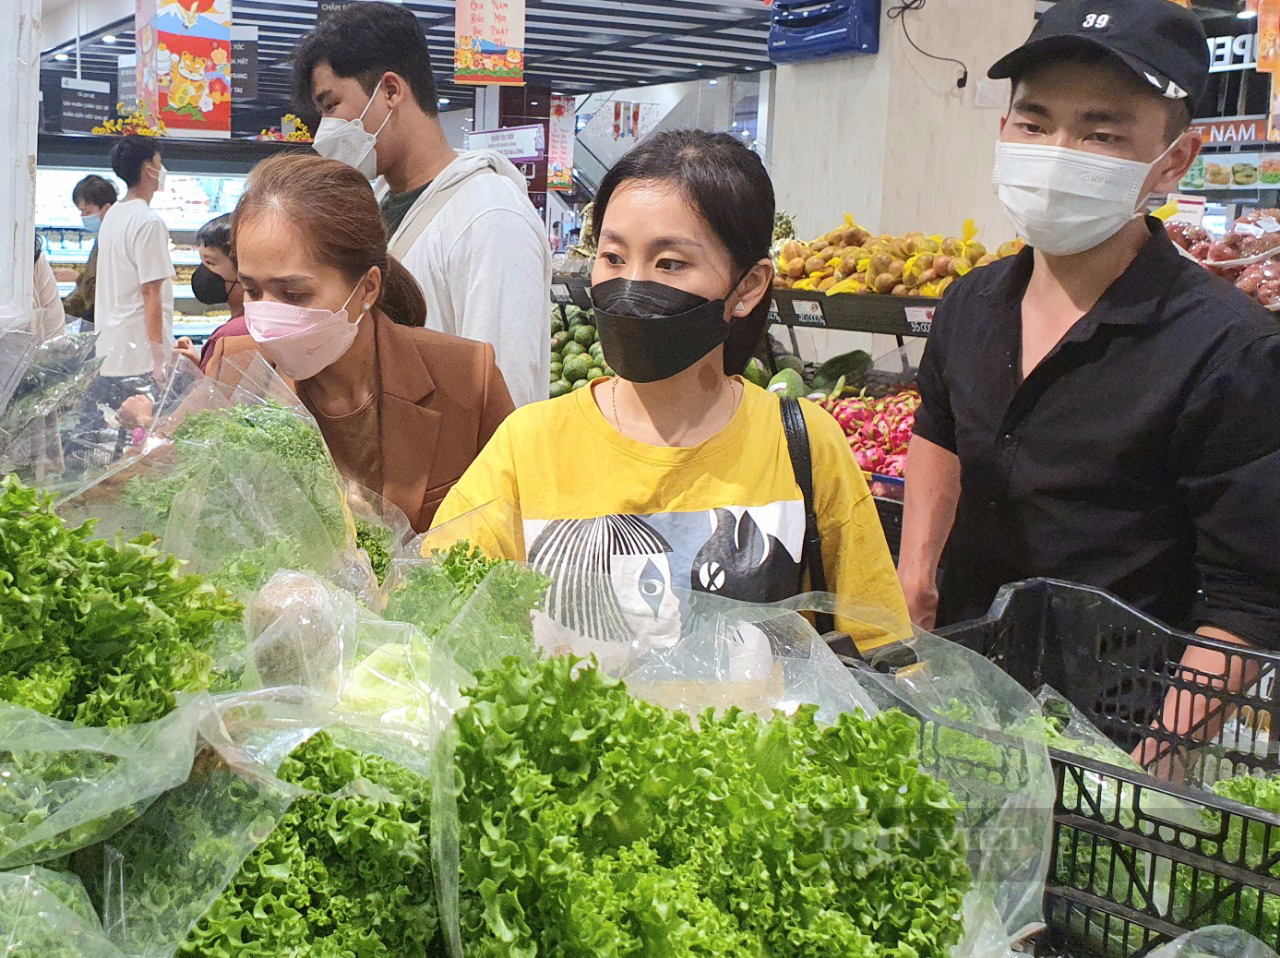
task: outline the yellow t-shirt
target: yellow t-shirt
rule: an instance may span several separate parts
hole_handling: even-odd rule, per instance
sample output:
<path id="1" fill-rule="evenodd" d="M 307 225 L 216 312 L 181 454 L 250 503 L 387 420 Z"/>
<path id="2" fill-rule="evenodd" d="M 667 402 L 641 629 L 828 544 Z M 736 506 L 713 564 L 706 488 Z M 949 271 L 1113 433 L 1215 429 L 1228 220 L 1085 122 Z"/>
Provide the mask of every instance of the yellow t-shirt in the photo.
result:
<path id="1" fill-rule="evenodd" d="M 492 556 L 525 561 L 551 575 L 600 575 L 611 580 L 627 613 L 660 615 L 672 587 L 756 603 L 775 602 L 807 590 L 800 573 L 806 519 L 803 498 L 794 475 L 776 395 L 744 382 L 743 400 L 723 431 L 695 447 L 655 447 L 621 435 L 600 412 L 590 388 L 520 408 L 507 419 L 441 505 L 423 552 L 465 538 Z M 836 620 L 865 649 L 911 634 L 907 611 L 873 499 L 836 420 L 814 404 L 802 403 L 809 434 L 818 518 L 828 590 L 876 613 L 864 621 Z"/>

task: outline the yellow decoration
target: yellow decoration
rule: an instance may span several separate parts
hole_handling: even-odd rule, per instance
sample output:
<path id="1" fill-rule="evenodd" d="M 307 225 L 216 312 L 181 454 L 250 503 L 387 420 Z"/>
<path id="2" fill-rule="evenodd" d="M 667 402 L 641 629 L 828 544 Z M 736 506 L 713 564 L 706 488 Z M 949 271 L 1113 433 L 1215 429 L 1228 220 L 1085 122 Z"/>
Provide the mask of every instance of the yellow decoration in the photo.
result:
<path id="1" fill-rule="evenodd" d="M 99 135 L 131 135 L 131 134 L 163 137 L 167 135 L 167 128 L 162 120 L 152 118 L 144 104 L 139 103 L 132 112 L 127 113 L 124 103 L 117 103 L 117 118 L 108 120 L 92 129 L 92 133 Z"/>

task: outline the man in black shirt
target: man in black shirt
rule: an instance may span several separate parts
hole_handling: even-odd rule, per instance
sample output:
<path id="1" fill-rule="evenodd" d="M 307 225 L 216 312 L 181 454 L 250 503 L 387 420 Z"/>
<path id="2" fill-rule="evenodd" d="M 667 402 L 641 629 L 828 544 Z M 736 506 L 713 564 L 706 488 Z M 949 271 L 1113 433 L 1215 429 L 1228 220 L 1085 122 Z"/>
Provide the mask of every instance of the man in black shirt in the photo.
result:
<path id="1" fill-rule="evenodd" d="M 926 627 L 981 616 L 1003 583 L 1040 575 L 1100 586 L 1171 624 L 1235 644 L 1280 648 L 1280 324 L 1243 294 L 1178 253 L 1156 220 L 1134 216 L 1150 194 L 1173 190 L 1198 153 L 1199 141 L 1188 129 L 1191 105 L 1207 86 L 1208 63 L 1205 35 L 1195 15 L 1165 0 L 1060 0 L 1045 14 L 1027 44 L 997 63 L 990 76 L 1013 79 L 1013 101 L 1002 128 L 994 179 L 1004 207 L 1029 246 L 1019 256 L 976 270 L 954 286 L 938 311 L 920 372 L 922 404 L 908 458 L 905 518 L 899 571 L 914 621 Z M 1182 664 L 1220 676 L 1225 657 L 1193 650 Z M 941 598 L 934 583 L 945 543 L 947 548 Z"/>

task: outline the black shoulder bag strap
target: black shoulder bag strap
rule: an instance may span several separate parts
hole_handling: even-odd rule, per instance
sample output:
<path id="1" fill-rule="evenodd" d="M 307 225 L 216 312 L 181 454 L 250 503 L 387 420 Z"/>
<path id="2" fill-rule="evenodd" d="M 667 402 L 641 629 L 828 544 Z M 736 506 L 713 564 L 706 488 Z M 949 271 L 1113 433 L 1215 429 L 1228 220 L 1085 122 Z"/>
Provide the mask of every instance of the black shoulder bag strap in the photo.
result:
<path id="1" fill-rule="evenodd" d="M 807 429 L 799 399 L 781 398 L 780 404 L 784 430 L 795 477 L 803 496 L 806 520 L 802 565 L 808 572 L 811 590 L 817 592 L 828 592 L 821 540 L 815 504 L 810 443 Z M 815 622 L 819 634 L 828 635 L 836 630 L 833 616 L 827 613 L 816 613 Z"/>

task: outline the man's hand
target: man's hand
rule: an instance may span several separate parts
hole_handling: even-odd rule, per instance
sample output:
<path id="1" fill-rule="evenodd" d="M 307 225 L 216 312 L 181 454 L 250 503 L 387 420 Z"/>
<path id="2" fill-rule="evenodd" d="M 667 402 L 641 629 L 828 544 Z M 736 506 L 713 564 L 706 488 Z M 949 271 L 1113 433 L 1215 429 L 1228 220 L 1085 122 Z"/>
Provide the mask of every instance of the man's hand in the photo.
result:
<path id="1" fill-rule="evenodd" d="M 1216 741 L 1232 706 L 1220 698 L 1220 694 L 1235 695 L 1257 682 L 1261 672 L 1254 661 L 1200 647 L 1191 647 L 1186 650 L 1175 671 L 1178 687 L 1167 691 L 1161 718 L 1153 724 L 1164 740 L 1147 738 L 1131 753 L 1134 760 L 1154 775 L 1179 781 L 1185 776 L 1187 752 Z M 1204 626 L 1196 633 L 1245 650 L 1251 647 L 1240 638 L 1214 626 Z M 1170 738 L 1185 746 L 1176 749 L 1169 743 Z"/>
<path id="2" fill-rule="evenodd" d="M 898 570 L 900 582 L 902 586 L 911 620 L 917 626 L 926 631 L 932 631 L 936 624 L 939 596 L 937 587 L 936 574 L 913 574 L 900 565 Z"/>
<path id="3" fill-rule="evenodd" d="M 67 267 L 60 267 L 54 270 L 54 275 L 57 282 L 62 283 L 69 283 L 78 282 L 80 278 L 80 274 L 77 270 Z"/>
<path id="4" fill-rule="evenodd" d="M 149 397 L 139 394 L 126 399 L 119 408 L 118 415 L 122 425 L 130 428 L 149 427 L 152 421 L 154 405 Z"/>

